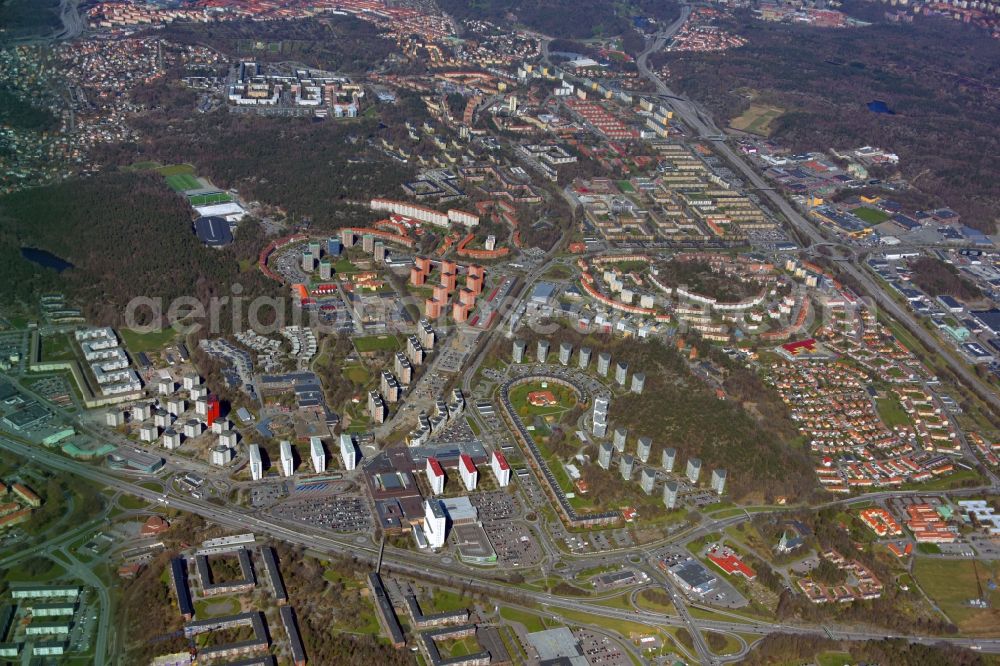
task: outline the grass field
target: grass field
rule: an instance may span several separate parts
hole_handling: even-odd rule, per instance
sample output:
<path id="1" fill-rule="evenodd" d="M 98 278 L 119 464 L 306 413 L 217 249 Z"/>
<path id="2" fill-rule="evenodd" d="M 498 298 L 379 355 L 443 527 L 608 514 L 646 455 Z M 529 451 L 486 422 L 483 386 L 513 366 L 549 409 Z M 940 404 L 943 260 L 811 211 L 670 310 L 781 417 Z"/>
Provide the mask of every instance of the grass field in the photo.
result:
<path id="1" fill-rule="evenodd" d="M 172 341 L 178 333 L 171 328 L 167 327 L 159 331 L 155 331 L 148 333 L 140 333 L 124 328 L 118 330 L 128 350 L 136 354 L 141 352 L 156 351 L 163 348 Z"/>
<path id="2" fill-rule="evenodd" d="M 825 652 L 817 655 L 816 663 L 820 666 L 843 666 L 846 664 L 853 664 L 854 662 L 849 652 Z"/>
<path id="3" fill-rule="evenodd" d="M 42 360 L 49 361 L 72 360 L 75 358 L 70 337 L 66 334 L 57 334 L 55 335 L 42 337 L 41 341 L 42 345 Z"/>
<path id="4" fill-rule="evenodd" d="M 730 121 L 730 128 L 761 136 L 769 136 L 772 131 L 772 123 L 784 113 L 784 109 L 772 106 L 751 104 L 747 111 Z"/>
<path id="5" fill-rule="evenodd" d="M 396 351 L 401 348 L 399 340 L 396 336 L 390 335 L 380 335 L 376 336 L 370 336 L 352 339 L 356 350 L 360 353 L 364 353 L 378 351 Z"/>
<path id="6" fill-rule="evenodd" d="M 187 174 L 181 173 L 171 175 L 165 177 L 168 186 L 176 192 L 181 192 L 201 188 L 203 184 L 192 174 Z"/>
<path id="7" fill-rule="evenodd" d="M 972 635 L 993 635 L 1000 624 L 1000 590 L 990 591 L 986 585 L 987 579 L 997 580 L 1000 570 L 1000 563 L 977 562 L 978 574 L 991 608 L 980 609 L 969 606 L 968 601 L 978 596 L 976 570 L 971 560 L 960 560 L 917 557 L 914 568 L 914 575 L 919 585 L 949 617 L 959 628 L 962 633 Z"/>
<path id="8" fill-rule="evenodd" d="M 506 607 L 500 608 L 500 616 L 506 620 L 523 624 L 528 632 L 542 631 L 546 629 L 546 625 L 542 618 L 535 614 L 520 610 Z"/>
<path id="9" fill-rule="evenodd" d="M 457 593 L 449 590 L 436 589 L 433 594 L 430 600 L 421 600 L 422 611 L 426 614 L 437 612 L 447 612 L 472 608 L 474 605 L 469 600 L 462 597 Z"/>
<path id="10" fill-rule="evenodd" d="M 194 174 L 195 170 L 192 164 L 173 164 L 159 167 L 156 169 L 162 176 L 167 177 L 182 174 Z"/>
<path id="11" fill-rule="evenodd" d="M 889 219 L 890 215 L 880 210 L 861 206 L 850 211 L 860 219 L 872 225 L 879 224 Z"/>
<path id="12" fill-rule="evenodd" d="M 209 194 L 193 195 L 188 197 L 191 206 L 203 206 L 222 203 L 226 203 L 232 201 L 231 195 L 223 192 Z"/>
<path id="13" fill-rule="evenodd" d="M 139 510 L 145 508 L 148 504 L 145 500 L 131 495 L 125 494 L 118 499 L 118 505 L 127 510 Z"/>
<path id="14" fill-rule="evenodd" d="M 876 407 L 879 415 L 888 427 L 892 427 L 910 424 L 910 420 L 899 401 L 893 396 L 883 398 L 876 399 Z"/>
<path id="15" fill-rule="evenodd" d="M 545 386 L 540 383 L 529 383 L 513 388 L 510 393 L 510 401 L 516 412 L 522 417 L 539 416 L 558 416 L 572 409 L 576 403 L 576 398 L 572 390 L 560 385 L 552 384 Z M 559 403 L 554 405 L 533 405 L 528 402 L 528 394 L 538 391 L 550 391 Z M 554 354 L 550 350 L 550 355 Z"/>

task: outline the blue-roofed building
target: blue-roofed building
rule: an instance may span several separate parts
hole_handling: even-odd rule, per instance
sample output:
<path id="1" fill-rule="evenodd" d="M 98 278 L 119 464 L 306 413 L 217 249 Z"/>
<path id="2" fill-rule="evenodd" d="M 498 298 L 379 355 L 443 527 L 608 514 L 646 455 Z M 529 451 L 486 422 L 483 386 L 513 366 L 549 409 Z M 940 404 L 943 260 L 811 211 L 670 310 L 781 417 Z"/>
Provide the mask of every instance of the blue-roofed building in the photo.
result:
<path id="1" fill-rule="evenodd" d="M 195 232 L 201 242 L 210 247 L 222 247 L 233 242 L 233 237 L 229 223 L 225 218 L 217 216 L 210 217 L 200 217 L 195 222 Z"/>

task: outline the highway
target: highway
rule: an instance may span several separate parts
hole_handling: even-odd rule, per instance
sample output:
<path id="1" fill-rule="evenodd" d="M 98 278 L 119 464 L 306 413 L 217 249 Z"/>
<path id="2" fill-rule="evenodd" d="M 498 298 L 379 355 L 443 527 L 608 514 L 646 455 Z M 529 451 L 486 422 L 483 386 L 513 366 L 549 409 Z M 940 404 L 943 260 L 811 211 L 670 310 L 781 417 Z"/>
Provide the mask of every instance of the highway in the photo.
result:
<path id="1" fill-rule="evenodd" d="M 781 212 L 798 233 L 813 244 L 830 244 L 819 230 L 799 213 L 790 202 L 773 189 L 755 169 L 725 141 L 725 135 L 703 109 L 693 101 L 671 90 L 648 65 L 648 56 L 653 52 L 662 49 L 666 41 L 680 27 L 675 23 L 658 35 L 637 59 L 638 72 L 653 84 L 660 95 L 669 98 L 668 102 L 679 118 L 699 136 L 712 142 L 715 150 L 729 161 L 756 190 Z M 955 374 L 982 399 L 1000 412 L 1000 396 L 982 381 L 953 351 L 931 335 L 909 311 L 901 306 L 875 282 L 867 272 L 849 261 L 840 262 L 841 269 L 860 283 L 883 310 L 902 323 L 929 350 L 943 358 Z"/>
<path id="2" fill-rule="evenodd" d="M 885 638 L 882 632 L 832 626 L 812 626 L 697 619 L 689 621 L 684 618 L 645 611 L 628 611 L 516 587 L 493 580 L 471 578 L 464 580 L 451 568 L 406 552 L 387 549 L 382 561 L 385 569 L 450 587 L 463 583 L 472 589 L 500 600 L 512 598 L 552 609 L 564 609 L 642 623 L 652 626 L 690 626 L 722 632 L 764 635 L 777 632 L 820 636 L 829 635 L 847 640 L 864 640 Z M 241 510 L 175 496 L 168 497 L 111 474 L 97 467 L 66 458 L 46 450 L 0 436 L 0 449 L 58 471 L 73 474 L 113 489 L 199 515 L 216 524 L 236 530 L 250 530 L 321 552 L 334 553 L 375 563 L 379 548 L 366 539 L 361 543 L 355 536 L 334 538 L 320 530 L 297 526 L 293 529 L 270 518 L 250 515 Z M 1000 639 L 971 639 L 902 635 L 908 641 L 927 644 L 942 642 L 965 647 L 977 646 L 983 651 L 1000 654 Z"/>

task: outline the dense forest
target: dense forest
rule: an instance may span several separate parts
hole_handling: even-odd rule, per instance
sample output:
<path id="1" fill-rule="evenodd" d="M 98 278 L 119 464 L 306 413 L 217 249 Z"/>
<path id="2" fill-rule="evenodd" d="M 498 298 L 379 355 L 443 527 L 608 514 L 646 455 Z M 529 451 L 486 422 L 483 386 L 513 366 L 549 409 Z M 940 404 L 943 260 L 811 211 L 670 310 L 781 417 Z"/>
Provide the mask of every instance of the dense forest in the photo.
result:
<path id="1" fill-rule="evenodd" d="M 658 263 L 656 267 L 658 271 L 657 278 L 663 284 L 673 287 L 683 286 L 696 293 L 717 299 L 721 302 L 736 302 L 760 293 L 762 287 L 758 284 L 744 281 L 715 272 L 707 262 L 670 260 Z"/>
<path id="2" fill-rule="evenodd" d="M 458 19 L 485 19 L 503 24 L 513 22 L 519 23 L 550 36 L 561 38 L 585 38 L 621 35 L 632 26 L 632 17 L 639 16 L 653 18 L 660 22 L 670 22 L 679 15 L 679 5 L 673 0 L 632 0 L 626 3 L 614 3 L 596 0 L 440 0 L 438 4 L 447 13 Z"/>
<path id="3" fill-rule="evenodd" d="M 988 663 L 994 663 L 992 659 L 988 662 L 980 655 L 968 650 L 943 644 L 937 645 L 912 644 L 903 639 L 890 639 L 845 643 L 825 638 L 786 634 L 769 634 L 760 641 L 741 663 L 747 666 L 768 666 L 793 663 L 812 663 L 820 653 L 846 651 L 851 655 L 850 663 L 865 663 L 898 666 L 984 666 Z"/>
<path id="4" fill-rule="evenodd" d="M 730 470 L 727 492 L 737 499 L 773 500 L 775 496 L 784 496 L 793 501 L 807 498 L 816 488 L 810 455 L 795 441 L 796 430 L 778 396 L 750 371 L 740 367 L 725 367 L 726 377 L 724 387 L 729 399 L 721 399 L 700 379 L 692 374 L 681 354 L 657 340 L 627 341 L 603 335 L 584 336 L 563 327 L 554 333 L 542 335 L 522 328 L 517 335 L 527 340 L 529 350 L 541 336 L 549 339 L 554 349 L 565 339 L 576 346 L 590 346 L 594 352 L 609 350 L 614 360 L 626 360 L 632 372 L 640 370 L 646 374 L 645 390 L 639 395 L 630 393 L 612 399 L 610 413 L 611 427 L 626 426 L 631 436 L 649 435 L 653 440 L 652 460 L 659 460 L 663 448 L 676 447 L 683 462 L 690 457 L 700 457 L 707 469 L 722 467 Z M 502 345 L 497 351 L 509 359 L 509 345 Z M 601 475 L 595 473 L 593 480 L 600 483 Z"/>
<path id="5" fill-rule="evenodd" d="M 982 295 L 977 286 L 969 280 L 962 277 L 954 267 L 936 258 L 925 256 L 921 256 L 910 263 L 913 282 L 921 289 L 931 296 L 949 295 L 964 301 L 976 300 Z"/>
<path id="6" fill-rule="evenodd" d="M 314 226 L 326 228 L 366 224 L 375 218 L 365 208 L 345 204 L 347 200 L 365 201 L 374 196 L 402 196 L 399 184 L 413 177 L 413 168 L 394 160 L 371 146 L 384 129 L 377 118 L 319 122 L 302 118 L 272 118 L 228 113 L 225 109 L 208 114 L 192 113 L 194 95 L 175 84 L 155 83 L 140 94 L 141 101 L 152 110 L 134 121 L 143 138 L 139 144 L 120 144 L 106 148 L 100 157 L 103 162 L 123 166 L 142 160 L 154 160 L 163 163 L 191 163 L 197 166 L 199 174 L 210 178 L 218 187 L 237 188 L 245 198 L 280 207 L 298 221 L 307 220 Z M 386 125 L 394 123 L 395 114 L 409 114 L 419 118 L 409 96 L 401 96 L 398 106 L 384 108 Z"/>
<path id="7" fill-rule="evenodd" d="M 211 23 L 179 23 L 171 24 L 155 33 L 170 42 L 184 44 L 204 44 L 239 58 L 280 62 L 300 62 L 311 67 L 348 73 L 367 73 L 392 53 L 400 53 L 395 42 L 382 36 L 378 28 L 372 23 L 348 16 L 330 16 L 324 18 L 264 22 L 248 20 Z"/>
<path id="8" fill-rule="evenodd" d="M 257 224 L 249 221 L 237 231 L 237 242 L 221 251 L 202 246 L 191 229 L 192 212 L 185 201 L 169 189 L 158 174 L 110 171 L 92 177 L 14 193 L 0 199 L 0 221 L 4 231 L 0 239 L 0 257 L 9 259 L 0 266 L 0 275 L 16 290 L 61 286 L 87 305 L 87 314 L 98 322 L 120 325 L 126 304 L 136 296 L 163 297 L 164 309 L 174 297 L 193 296 L 205 302 L 212 296 L 230 294 L 230 285 L 241 283 L 244 295 L 275 294 L 277 285 L 255 270 L 240 271 L 240 261 L 254 260 L 262 238 Z M 21 245 L 43 249 L 75 265 L 58 276 L 52 270 L 40 269 L 19 255 Z"/>
<path id="9" fill-rule="evenodd" d="M 14 128 L 29 131 L 46 131 L 58 127 L 58 118 L 47 109 L 39 108 L 23 102 L 20 97 L 7 86 L 0 85 L 0 126 Z M 0 151 L 6 148 L 0 146 Z"/>
<path id="10" fill-rule="evenodd" d="M 906 26 L 881 21 L 869 27 L 839 30 L 760 22 L 746 14 L 735 20 L 732 28 L 750 40 L 746 46 L 721 53 L 660 53 L 655 63 L 668 65 L 671 84 L 706 104 L 722 123 L 742 113 L 752 101 L 777 105 L 787 112 L 773 123 L 773 137 L 794 150 L 846 149 L 870 144 L 899 153 L 901 171 L 919 188 L 959 211 L 968 225 L 992 231 L 1000 208 L 1000 182 L 993 175 L 1000 171 L 1000 136 L 995 128 L 1000 109 L 1000 44 L 983 31 L 948 20 L 922 19 Z M 895 114 L 872 114 L 865 105 L 872 100 L 884 100 Z M 853 13 L 857 2 L 845 5 Z"/>
<path id="11" fill-rule="evenodd" d="M 413 657 L 409 652 L 395 649 L 365 631 L 366 618 L 373 618 L 375 611 L 367 587 L 360 583 L 371 567 L 344 557 L 331 559 L 328 569 L 318 560 L 305 554 L 304 549 L 291 547 L 279 542 L 276 546 L 277 555 L 289 596 L 296 610 L 305 651 L 312 664 L 377 664 L 381 666 L 400 666 L 413 664 Z M 334 574 L 324 576 L 326 570 Z"/>

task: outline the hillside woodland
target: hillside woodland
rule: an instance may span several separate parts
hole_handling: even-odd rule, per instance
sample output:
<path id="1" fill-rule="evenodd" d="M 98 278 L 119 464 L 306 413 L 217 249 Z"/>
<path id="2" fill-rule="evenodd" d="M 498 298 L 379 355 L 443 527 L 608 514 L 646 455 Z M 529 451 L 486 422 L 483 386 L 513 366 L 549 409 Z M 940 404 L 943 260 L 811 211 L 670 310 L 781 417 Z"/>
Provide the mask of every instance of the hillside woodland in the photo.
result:
<path id="1" fill-rule="evenodd" d="M 855 29 L 831 30 L 758 21 L 744 13 L 729 26 L 750 40 L 746 46 L 721 53 L 660 53 L 654 61 L 669 68 L 671 84 L 705 104 L 718 117 L 720 126 L 745 110 L 752 101 L 777 105 L 787 112 L 773 123 L 772 137 L 795 151 L 857 148 L 868 143 L 898 152 L 902 173 L 919 188 L 960 212 L 966 224 L 992 232 L 1000 209 L 1000 182 L 993 175 L 1000 171 L 1000 138 L 995 121 L 1000 115 L 1000 44 L 983 31 L 948 20 L 923 19 L 908 25 L 891 24 L 876 16 L 874 26 Z M 873 100 L 884 100 L 895 114 L 875 114 L 865 106 Z M 870 10 L 869 6 L 855 2 L 844 5 L 849 12 Z"/>

